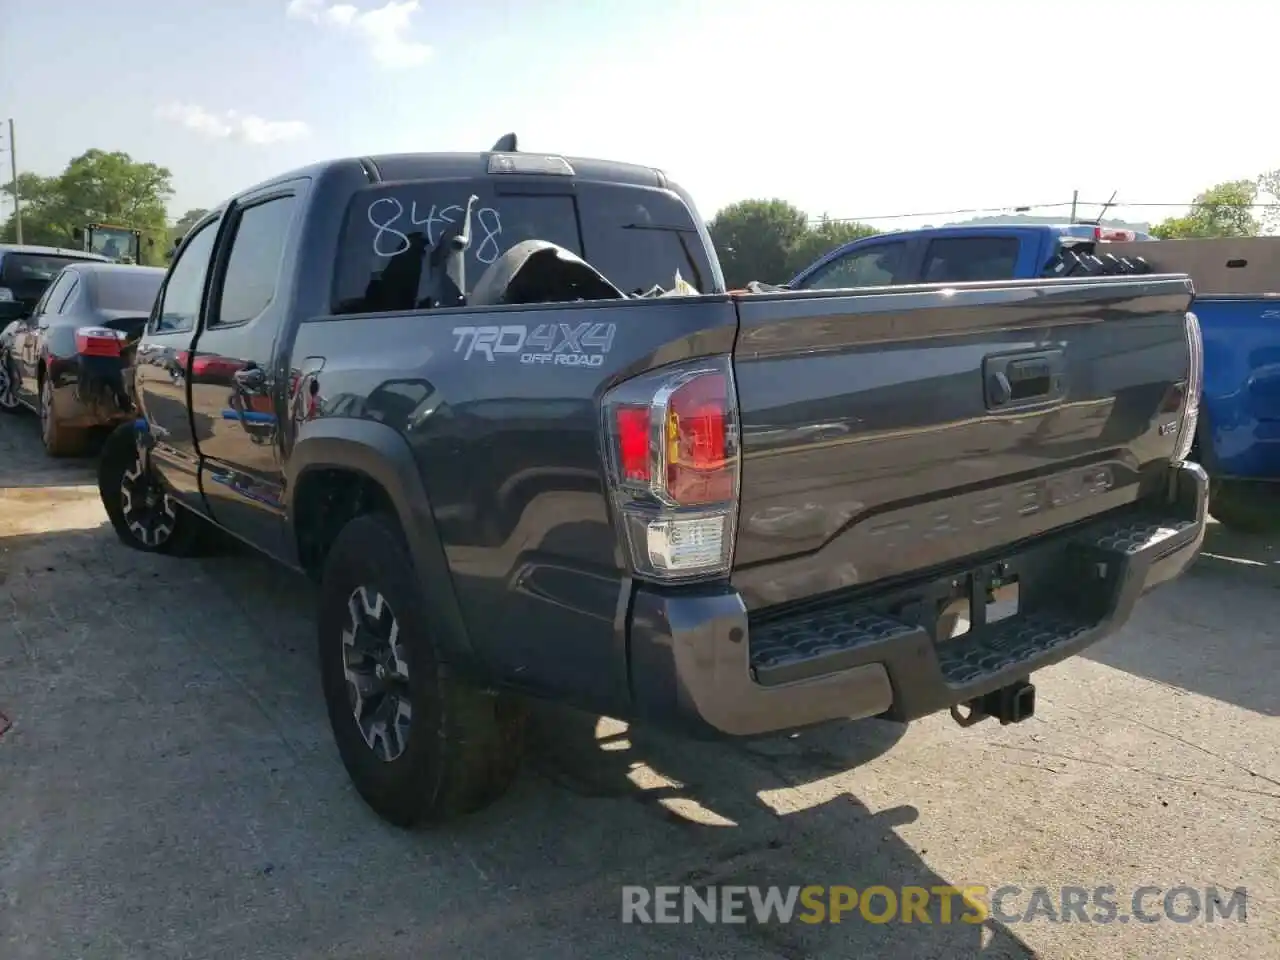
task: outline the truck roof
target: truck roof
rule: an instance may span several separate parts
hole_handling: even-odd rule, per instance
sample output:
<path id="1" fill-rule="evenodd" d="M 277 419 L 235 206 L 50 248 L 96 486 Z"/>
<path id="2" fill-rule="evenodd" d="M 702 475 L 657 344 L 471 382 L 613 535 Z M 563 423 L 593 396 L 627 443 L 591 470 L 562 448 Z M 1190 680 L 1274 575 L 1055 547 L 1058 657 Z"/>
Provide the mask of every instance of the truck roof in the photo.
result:
<path id="1" fill-rule="evenodd" d="M 73 249 L 40 245 L 0 243 L 0 254 L 10 253 L 70 257 L 93 261 L 110 262 L 110 258 L 86 251 Z"/>
<path id="2" fill-rule="evenodd" d="M 281 183 L 306 177 L 318 179 L 333 169 L 358 164 L 363 167 L 372 182 L 389 182 L 411 180 L 488 177 L 490 156 L 504 151 L 479 152 L 433 152 L 386 154 L 339 158 L 315 163 L 280 174 L 253 186 L 237 192 L 236 196 L 253 192 Z M 561 154 L 519 151 L 513 154 L 536 157 L 555 156 L 565 160 L 573 167 L 574 179 L 653 187 L 666 187 L 671 185 L 662 171 L 652 167 L 613 161 L 565 156 Z"/>
<path id="3" fill-rule="evenodd" d="M 960 235 L 998 231 L 1014 230 L 1077 237 L 1084 239 L 1092 238 L 1096 224 L 1089 222 L 1077 222 L 1075 223 L 1043 224 L 1001 223 L 969 223 L 917 228 L 906 228 L 875 235 L 881 237 L 904 235 L 917 235 L 922 233 L 951 234 Z M 1138 230 L 1137 234 L 1140 239 L 1150 236 Z"/>

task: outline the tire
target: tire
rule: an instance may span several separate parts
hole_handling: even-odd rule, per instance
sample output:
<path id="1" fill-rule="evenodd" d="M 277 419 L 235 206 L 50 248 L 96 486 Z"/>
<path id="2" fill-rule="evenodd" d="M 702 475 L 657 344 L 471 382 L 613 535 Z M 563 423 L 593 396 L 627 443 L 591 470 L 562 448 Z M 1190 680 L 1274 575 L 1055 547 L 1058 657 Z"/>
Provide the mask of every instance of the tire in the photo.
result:
<path id="1" fill-rule="evenodd" d="M 397 521 L 375 514 L 355 517 L 340 531 L 324 566 L 318 621 L 318 642 L 323 689 L 333 734 L 345 769 L 361 798 L 384 820 L 404 828 L 443 821 L 480 809 L 503 795 L 517 774 L 524 732 L 524 707 L 507 697 L 489 694 L 466 684 L 440 661 L 432 640 L 432 618 Z"/>
<path id="2" fill-rule="evenodd" d="M 1270 483 L 1255 483 L 1237 480 L 1216 480 L 1211 483 L 1208 512 L 1226 528 L 1238 532 L 1252 534 L 1265 534 L 1280 531 L 1280 486 Z"/>
<path id="3" fill-rule="evenodd" d="M 38 409 L 40 419 L 41 439 L 47 454 L 54 457 L 67 457 L 83 455 L 88 445 L 89 434 L 86 429 L 66 427 L 58 421 L 54 400 L 52 378 L 45 376 L 40 379 L 40 391 Z"/>
<path id="4" fill-rule="evenodd" d="M 17 396 L 17 392 L 12 371 L 12 363 L 7 351 L 0 354 L 0 413 L 15 414 L 23 412 L 23 408 Z"/>
<path id="5" fill-rule="evenodd" d="M 178 505 L 160 488 L 159 481 L 151 474 L 141 453 L 133 423 L 125 423 L 116 428 L 104 442 L 98 472 L 98 484 L 101 500 L 114 530 L 123 544 L 143 552 L 181 556 L 191 555 L 199 550 L 205 521 Z"/>

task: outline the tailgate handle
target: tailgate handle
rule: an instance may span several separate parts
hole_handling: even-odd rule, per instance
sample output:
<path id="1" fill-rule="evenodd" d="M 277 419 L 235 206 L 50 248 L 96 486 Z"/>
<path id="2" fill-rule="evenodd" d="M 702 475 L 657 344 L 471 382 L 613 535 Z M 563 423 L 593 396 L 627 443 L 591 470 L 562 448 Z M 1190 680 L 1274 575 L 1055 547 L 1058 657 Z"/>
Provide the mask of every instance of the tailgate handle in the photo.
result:
<path id="1" fill-rule="evenodd" d="M 989 357 L 984 360 L 987 405 L 990 409 L 1029 404 L 1038 404 L 1061 398 L 1065 393 L 1065 378 L 1062 372 L 1062 351 L 1052 351 L 1029 355 L 1024 354 Z"/>

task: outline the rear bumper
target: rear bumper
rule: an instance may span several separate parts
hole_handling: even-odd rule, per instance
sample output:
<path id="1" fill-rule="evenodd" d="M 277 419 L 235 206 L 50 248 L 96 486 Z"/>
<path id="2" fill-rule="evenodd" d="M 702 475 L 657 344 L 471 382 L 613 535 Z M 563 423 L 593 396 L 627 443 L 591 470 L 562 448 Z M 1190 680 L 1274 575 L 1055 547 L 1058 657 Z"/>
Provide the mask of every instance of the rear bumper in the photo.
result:
<path id="1" fill-rule="evenodd" d="M 60 423 L 68 427 L 78 428 L 115 425 L 133 418 L 132 406 L 124 390 L 120 361 L 115 358 L 99 357 L 76 357 L 55 369 L 54 406 Z"/>
<path id="2" fill-rule="evenodd" d="M 979 698 L 1079 652 L 1124 625 L 1142 594 L 1180 575 L 1196 557 L 1204 536 L 1209 479 L 1198 464 L 1184 463 L 1171 467 L 1166 498 L 1022 545 L 1005 556 L 973 568 L 979 577 L 996 568 L 1019 578 L 1020 608 L 1014 617 L 974 627 L 964 635 L 938 644 L 922 610 L 954 585 L 958 573 L 869 595 L 838 599 L 766 619 L 751 618 L 740 596 L 728 586 L 668 593 L 644 587 L 637 592 L 628 622 L 632 694 L 638 718 L 732 735 L 763 734 L 833 720 L 882 715 L 894 720 L 910 721 Z"/>

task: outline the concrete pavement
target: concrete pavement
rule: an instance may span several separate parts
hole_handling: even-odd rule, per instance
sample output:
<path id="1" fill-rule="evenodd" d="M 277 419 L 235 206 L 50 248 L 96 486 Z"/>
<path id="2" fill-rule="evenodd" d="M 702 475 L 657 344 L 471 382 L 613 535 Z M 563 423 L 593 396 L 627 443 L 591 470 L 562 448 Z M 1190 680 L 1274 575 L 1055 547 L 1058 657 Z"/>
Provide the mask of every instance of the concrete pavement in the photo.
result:
<path id="1" fill-rule="evenodd" d="M 717 957 L 1280 957 L 1280 557 L 1271 545 L 1212 532 L 1203 559 L 1186 579 L 1149 597 L 1127 629 L 1082 657 L 1036 676 L 1040 707 L 1033 721 L 1003 729 L 989 722 L 965 731 L 939 716 L 904 729 L 874 720 L 748 744 L 691 743 L 562 710 L 538 709 L 526 769 L 513 792 L 488 811 L 434 832 L 403 833 L 376 820 L 349 786 L 329 737 L 313 651 L 312 587 L 239 549 L 188 562 L 142 555 L 118 545 L 98 504 L 91 463 L 45 460 L 33 420 L 0 420 L 0 710 L 14 725 L 0 736 L 0 956 L 7 960 L 126 958 Z M 1138 886 L 1248 887 L 1248 922 L 1079 923 L 873 924 L 852 915 L 839 925 L 622 925 L 620 888 L 625 884 L 964 885 L 1116 886 L 1123 907 Z"/>

